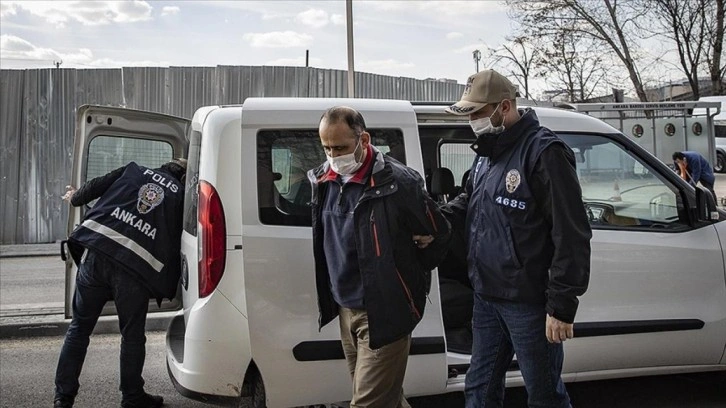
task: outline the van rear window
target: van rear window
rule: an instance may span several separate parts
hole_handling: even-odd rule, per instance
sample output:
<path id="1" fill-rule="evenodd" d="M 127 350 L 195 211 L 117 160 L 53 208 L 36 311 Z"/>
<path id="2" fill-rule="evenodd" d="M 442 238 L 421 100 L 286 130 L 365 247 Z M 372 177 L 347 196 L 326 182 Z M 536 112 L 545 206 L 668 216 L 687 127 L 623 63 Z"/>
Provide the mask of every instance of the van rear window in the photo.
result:
<path id="1" fill-rule="evenodd" d="M 88 154 L 86 174 L 86 181 L 106 174 L 133 161 L 139 165 L 156 169 L 173 158 L 173 146 L 165 141 L 143 139 L 139 138 L 116 136 L 99 135 L 91 139 L 88 148 Z"/>
<path id="2" fill-rule="evenodd" d="M 261 223 L 271 225 L 298 226 L 311 226 L 311 214 L 310 203 L 312 191 L 310 183 L 307 178 L 307 171 L 318 166 L 326 160 L 317 129 L 292 129 L 288 130 L 264 130 L 257 133 L 257 168 L 259 215 Z M 371 135 L 373 145 L 383 152 L 405 163 L 405 152 L 402 132 L 397 129 L 367 129 Z"/>

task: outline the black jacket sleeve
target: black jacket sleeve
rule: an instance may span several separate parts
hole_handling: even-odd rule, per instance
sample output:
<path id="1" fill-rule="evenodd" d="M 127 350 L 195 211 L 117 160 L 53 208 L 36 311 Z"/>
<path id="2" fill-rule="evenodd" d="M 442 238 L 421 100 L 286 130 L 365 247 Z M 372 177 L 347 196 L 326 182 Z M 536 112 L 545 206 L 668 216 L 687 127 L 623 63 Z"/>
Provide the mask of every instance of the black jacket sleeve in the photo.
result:
<path id="1" fill-rule="evenodd" d="M 442 213 L 450 223 L 455 234 L 465 235 L 465 225 L 467 210 L 468 210 L 469 200 L 473 187 L 472 176 L 473 178 L 473 173 L 471 173 L 467 179 L 462 192 L 448 203 L 441 205 L 440 209 Z"/>
<path id="2" fill-rule="evenodd" d="M 452 236 L 450 241 L 449 248 L 454 257 L 464 263 L 466 263 L 467 257 L 467 236 L 468 232 L 466 228 L 466 219 L 469 202 L 469 198 L 472 191 L 472 178 L 471 174 L 467 179 L 462 192 L 452 200 L 440 206 L 440 211 L 449 222 L 452 230 Z"/>
<path id="3" fill-rule="evenodd" d="M 108 189 L 123 173 L 126 167 L 124 166 L 110 172 L 103 176 L 97 177 L 87 182 L 76 191 L 71 198 L 71 204 L 76 207 L 84 205 L 103 195 Z"/>
<path id="4" fill-rule="evenodd" d="M 554 244 L 554 252 L 549 274 L 546 309 L 548 314 L 563 322 L 573 323 L 578 305 L 577 297 L 584 294 L 589 284 L 591 247 L 590 242 L 592 233 L 583 203 L 581 190 L 576 172 L 574 155 L 570 149 L 558 142 L 547 147 L 542 153 L 533 170 L 532 188 L 535 199 L 542 209 L 542 214 L 551 226 L 551 238 Z"/>
<path id="5" fill-rule="evenodd" d="M 448 250 L 448 245 L 451 234 L 451 229 L 450 225 L 437 206 L 425 190 L 423 180 L 417 173 L 415 183 L 411 183 L 412 190 L 407 195 L 408 199 L 404 200 L 410 226 L 416 235 L 431 235 L 435 238 L 425 249 L 418 249 L 420 262 L 426 269 L 433 269 L 443 260 Z"/>

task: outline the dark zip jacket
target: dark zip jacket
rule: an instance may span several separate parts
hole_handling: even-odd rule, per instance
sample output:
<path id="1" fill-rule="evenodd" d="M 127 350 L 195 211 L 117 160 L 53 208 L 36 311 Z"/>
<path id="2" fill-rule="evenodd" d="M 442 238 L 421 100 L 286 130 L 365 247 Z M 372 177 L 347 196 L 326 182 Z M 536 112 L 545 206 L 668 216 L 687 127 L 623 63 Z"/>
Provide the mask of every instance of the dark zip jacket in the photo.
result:
<path id="1" fill-rule="evenodd" d="M 450 231 L 449 224 L 425 191 L 422 178 L 418 173 L 390 157 L 373 148 L 374 160 L 362 194 L 354 210 L 355 243 L 364 294 L 364 301 L 369 323 L 369 344 L 372 349 L 377 349 L 410 334 L 423 316 L 425 303 L 431 281 L 431 271 L 445 257 Z M 312 187 L 312 216 L 313 240 L 319 313 L 319 329 L 338 316 L 338 306 L 333 298 L 324 248 L 324 239 L 321 219 L 322 203 L 329 183 L 318 182 L 329 170 L 328 162 L 308 172 Z M 419 249 L 413 242 L 412 235 L 432 235 L 435 239 L 426 249 Z"/>
<path id="2" fill-rule="evenodd" d="M 564 142 L 548 129 L 541 126 L 534 110 L 520 110 L 521 118 L 513 126 L 497 136 L 484 136 L 472 145 L 472 149 L 479 150 L 484 138 L 497 138 L 487 158 L 477 154 L 464 192 L 443 209 L 446 214 L 456 219 L 466 218 L 469 275 L 475 292 L 492 299 L 539 304 L 543 304 L 548 314 L 564 322 L 573 323 L 578 304 L 578 297 L 586 291 L 589 280 L 591 231 L 582 200 L 581 189 L 576 175 L 574 154 Z"/>
<path id="3" fill-rule="evenodd" d="M 125 166 L 85 183 L 71 198 L 71 204 L 75 206 L 84 205 L 97 198 L 98 202 L 85 214 L 83 222 L 71 233 L 68 241 L 71 254 L 78 265 L 84 248 L 93 249 L 112 259 L 147 286 L 159 304 L 163 298 L 173 299 L 176 293 L 180 274 L 180 249 L 184 185 L 163 169 L 149 169 L 132 162 Z"/>

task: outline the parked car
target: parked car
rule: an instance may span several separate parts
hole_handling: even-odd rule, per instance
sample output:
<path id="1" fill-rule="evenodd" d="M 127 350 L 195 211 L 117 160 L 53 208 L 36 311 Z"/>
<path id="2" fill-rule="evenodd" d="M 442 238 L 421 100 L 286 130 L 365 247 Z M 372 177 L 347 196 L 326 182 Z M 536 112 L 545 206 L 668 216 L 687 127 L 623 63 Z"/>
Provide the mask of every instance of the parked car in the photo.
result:
<path id="1" fill-rule="evenodd" d="M 720 112 L 713 117 L 716 152 L 716 162 L 714 166 L 714 171 L 721 173 L 726 172 L 726 96 L 710 96 L 699 98 L 699 101 L 708 102 L 720 102 L 721 104 Z"/>
<path id="2" fill-rule="evenodd" d="M 333 322 L 319 331 L 312 250 L 311 215 L 305 194 L 309 194 L 309 185 L 299 183 L 300 173 L 325 161 L 316 129 L 322 112 L 333 105 L 353 106 L 364 115 L 375 146 L 425 175 L 431 193 L 442 202 L 457 191 L 474 155 L 469 146 L 475 137 L 465 119 L 444 114 L 444 104 L 414 104 L 404 101 L 361 99 L 249 98 L 238 106 L 214 106 L 199 108 L 191 121 L 159 115 L 152 121 L 147 114 L 118 108 L 90 106 L 79 108 L 73 185 L 109 170 L 106 161 L 119 155 L 150 167 L 188 151 L 188 163 L 182 246 L 181 308 L 167 332 L 167 362 L 170 379 L 182 395 L 208 402 L 231 403 L 246 407 L 285 407 L 349 400 L 351 387 L 339 337 L 338 325 Z M 575 338 L 565 343 L 566 355 L 562 377 L 568 382 L 726 369 L 726 273 L 724 269 L 725 213 L 717 209 L 711 196 L 681 180 L 670 168 L 611 126 L 586 114 L 560 109 L 534 107 L 543 125 L 555 131 L 575 152 L 584 205 L 593 228 L 591 286 L 582 298 L 575 324 Z M 444 330 L 439 282 L 434 278 L 424 318 L 414 332 L 404 389 L 407 395 L 429 395 L 463 390 L 472 345 L 454 341 L 456 329 Z M 507 373 L 507 386 L 520 386 L 524 383 L 515 361 Z M 431 183 L 432 174 L 452 172 L 454 183 Z M 72 213 L 69 228 L 80 222 L 81 211 Z M 457 266 L 444 263 L 437 268 L 440 275 Z M 75 272 L 69 267 L 69 289 Z"/>
<path id="3" fill-rule="evenodd" d="M 726 172 L 726 126 L 724 129 L 724 135 L 719 137 L 717 134 L 716 139 L 716 155 L 717 153 L 716 163 L 714 166 L 714 171 L 718 173 L 722 173 Z"/>

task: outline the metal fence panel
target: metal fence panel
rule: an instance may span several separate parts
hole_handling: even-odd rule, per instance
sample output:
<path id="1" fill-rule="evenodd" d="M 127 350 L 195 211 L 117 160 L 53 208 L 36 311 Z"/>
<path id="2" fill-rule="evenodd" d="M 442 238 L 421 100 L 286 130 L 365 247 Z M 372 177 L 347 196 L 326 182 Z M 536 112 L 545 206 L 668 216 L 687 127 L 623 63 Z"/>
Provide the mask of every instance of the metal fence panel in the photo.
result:
<path id="1" fill-rule="evenodd" d="M 69 205 L 61 201 L 71 172 L 76 107 L 85 104 L 110 105 L 157 112 L 190 118 L 198 107 L 207 105 L 240 104 L 248 97 L 347 97 L 347 71 L 304 67 L 250 66 L 219 66 L 215 67 L 128 67 L 117 69 L 54 69 L 0 70 L 0 218 L 0 244 L 13 244 L 52 242 L 65 238 Z M 356 72 L 356 98 L 400 99 L 415 101 L 457 101 L 463 90 L 463 84 L 387 76 Z"/>
<path id="2" fill-rule="evenodd" d="M 19 71 L 3 70 L 0 79 L 0 217 L 0 233 L 2 237 L 2 243 L 15 243 L 18 220 L 20 213 L 18 209 L 19 201 L 19 182 L 20 150 L 22 145 L 20 141 L 23 127 L 23 103 L 25 71 Z"/>

